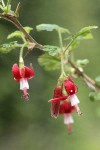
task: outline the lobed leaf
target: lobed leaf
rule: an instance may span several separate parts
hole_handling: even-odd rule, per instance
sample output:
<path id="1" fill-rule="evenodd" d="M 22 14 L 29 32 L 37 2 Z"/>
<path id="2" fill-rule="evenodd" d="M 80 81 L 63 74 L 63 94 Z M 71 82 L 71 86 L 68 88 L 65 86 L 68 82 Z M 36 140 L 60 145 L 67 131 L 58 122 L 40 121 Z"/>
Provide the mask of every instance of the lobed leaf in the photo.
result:
<path id="1" fill-rule="evenodd" d="M 68 33 L 69 35 L 70 31 L 68 29 L 64 28 L 61 27 L 55 24 L 41 24 L 36 26 L 37 31 L 44 31 L 42 30 L 49 31 L 54 31 L 52 30 L 60 31 L 62 33 Z"/>
<path id="2" fill-rule="evenodd" d="M 88 59 L 84 59 L 82 60 L 80 59 L 76 61 L 76 63 L 78 67 L 82 67 L 82 68 L 86 66 L 89 62 L 89 60 Z"/>
<path id="3" fill-rule="evenodd" d="M 7 39 L 10 39 L 15 37 L 19 38 L 23 38 L 21 37 L 25 35 L 20 31 L 16 30 L 18 31 L 15 31 L 12 33 L 8 35 Z M 32 30 L 34 29 L 29 27 L 24 27 L 25 31 L 28 33 L 30 33 L 31 29 Z"/>
<path id="4" fill-rule="evenodd" d="M 58 55 L 60 52 L 60 48 L 56 46 L 46 45 L 44 45 L 44 49 L 43 49 L 46 53 L 47 51 L 49 55 L 54 56 Z"/>
<path id="5" fill-rule="evenodd" d="M 88 26 L 90 27 L 85 27 L 83 28 L 78 32 L 71 37 L 72 39 L 77 40 L 88 39 L 92 39 L 93 37 L 92 32 L 91 34 L 91 29 L 95 29 L 99 27 L 96 26 Z"/>
<path id="6" fill-rule="evenodd" d="M 47 54 L 42 54 L 44 55 L 41 55 L 38 59 L 39 64 L 44 67 L 44 69 L 48 71 L 53 70 L 60 69 L 60 61 L 57 57 L 51 56 Z"/>
<path id="7" fill-rule="evenodd" d="M 3 53 L 7 53 L 13 50 L 18 47 L 18 45 L 17 41 L 14 41 L 9 43 L 3 44 L 0 46 L 0 52 Z"/>
<path id="8" fill-rule="evenodd" d="M 18 31 L 16 31 L 12 33 L 7 36 L 7 39 L 10 39 L 15 37 L 20 38 L 22 38 L 22 32 Z"/>

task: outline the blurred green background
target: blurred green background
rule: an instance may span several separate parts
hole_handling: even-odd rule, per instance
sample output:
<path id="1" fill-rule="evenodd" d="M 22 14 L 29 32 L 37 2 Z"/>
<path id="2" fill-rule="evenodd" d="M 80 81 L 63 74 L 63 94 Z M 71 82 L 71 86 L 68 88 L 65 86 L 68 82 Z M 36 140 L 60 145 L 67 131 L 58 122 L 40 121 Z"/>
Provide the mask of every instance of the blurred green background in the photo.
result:
<path id="1" fill-rule="evenodd" d="M 0 150 L 74 150 L 100 150 L 100 101 L 92 102 L 89 100 L 88 95 L 90 91 L 86 86 L 81 79 L 74 80 L 79 88 L 78 96 L 81 102 L 80 106 L 84 115 L 79 118 L 75 112 L 74 117 L 75 122 L 73 126 L 73 133 L 70 135 L 67 134 L 66 126 L 63 123 L 63 115 L 56 119 L 51 118 L 50 113 L 50 105 L 47 101 L 52 98 L 53 92 L 53 88 L 55 87 L 59 73 L 58 71 L 50 72 L 44 71 L 42 67 L 40 67 L 37 61 L 38 56 L 43 53 L 36 49 L 31 52 L 27 57 L 24 64 L 28 65 L 31 61 L 35 70 L 35 78 L 29 81 L 30 87 L 29 94 L 30 92 L 30 99 L 27 103 L 20 98 L 22 93 L 19 89 L 19 84 L 14 81 L 12 75 L 11 69 L 14 63 L 18 63 L 18 57 L 19 51 L 14 51 L 5 55 L 0 53 Z M 71 0 L 21 0 L 20 16 L 19 19 L 23 26 L 29 26 L 35 28 L 31 34 L 39 43 L 44 44 L 58 44 L 56 32 L 49 33 L 45 32 L 36 33 L 35 26 L 38 24 L 44 23 L 57 24 L 63 27 L 67 28 L 73 33 L 78 31 L 85 26 L 94 25 L 100 26 L 100 0 L 79 0 L 75 1 Z M 85 69 L 85 72 L 93 78 L 94 78 L 100 74 L 100 41 L 99 43 L 100 35 L 100 27 L 96 31 L 93 30 L 94 39 L 90 40 L 82 41 L 78 49 L 75 49 L 75 57 L 82 59 L 86 58 L 91 61 Z M 0 19 L 0 44 L 7 42 L 6 37 L 10 33 L 17 29 L 10 23 Z M 12 6 L 14 10 L 19 0 L 12 0 Z"/>

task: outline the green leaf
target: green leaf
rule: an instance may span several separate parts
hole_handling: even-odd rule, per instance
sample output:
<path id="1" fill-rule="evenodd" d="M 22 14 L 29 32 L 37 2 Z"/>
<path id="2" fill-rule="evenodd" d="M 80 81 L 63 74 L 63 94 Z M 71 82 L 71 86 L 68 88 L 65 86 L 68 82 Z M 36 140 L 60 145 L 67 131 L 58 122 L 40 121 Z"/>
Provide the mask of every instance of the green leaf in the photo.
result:
<path id="1" fill-rule="evenodd" d="M 89 97 L 91 101 L 100 100 L 100 92 L 91 92 L 90 94 L 89 92 Z"/>
<path id="2" fill-rule="evenodd" d="M 26 26 L 28 27 L 24 27 L 24 28 L 27 33 L 30 33 L 31 30 L 32 32 L 33 28 Z"/>
<path id="3" fill-rule="evenodd" d="M 61 32 L 62 33 L 66 33 L 70 34 L 70 31 L 68 29 L 60 27 L 59 25 L 57 30 Z"/>
<path id="4" fill-rule="evenodd" d="M 44 69 L 48 71 L 53 70 L 60 69 L 60 60 L 57 58 L 53 56 L 51 56 L 47 54 L 42 54 L 44 55 L 41 55 L 38 59 L 39 64 L 44 67 Z"/>
<path id="5" fill-rule="evenodd" d="M 10 39 L 15 37 L 19 38 L 23 38 L 21 37 L 25 35 L 20 31 L 16 30 L 18 31 L 15 31 L 12 33 L 8 35 L 7 39 Z M 24 28 L 28 34 L 29 32 L 30 34 L 31 29 L 32 31 L 33 29 L 29 27 L 24 27 Z"/>
<path id="6" fill-rule="evenodd" d="M 95 80 L 96 84 L 100 86 L 100 76 L 99 76 L 95 78 Z"/>
<path id="7" fill-rule="evenodd" d="M 9 43 L 3 44 L 0 46 L 0 53 L 7 53 L 13 50 L 18 47 L 18 45 L 17 41 L 14 41 Z"/>
<path id="8" fill-rule="evenodd" d="M 74 41 L 73 41 L 69 48 L 70 50 L 74 49 L 78 47 L 80 43 L 80 41 L 76 40 Z"/>
<path id="9" fill-rule="evenodd" d="M 46 53 L 47 51 L 49 55 L 54 56 L 58 55 L 60 52 L 60 48 L 56 46 L 46 45 L 44 45 L 44 49 L 43 49 Z"/>
<path id="10" fill-rule="evenodd" d="M 15 37 L 20 38 L 22 38 L 22 32 L 18 31 L 16 31 L 12 33 L 7 36 L 7 39 L 10 39 Z"/>
<path id="11" fill-rule="evenodd" d="M 86 66 L 89 62 L 89 60 L 88 59 L 84 59 L 82 60 L 80 59 L 76 61 L 76 63 L 78 67 L 82 67 L 82 68 Z"/>
<path id="12" fill-rule="evenodd" d="M 54 31 L 52 30 L 60 31 L 62 33 L 68 33 L 69 35 L 70 31 L 68 29 L 64 28 L 61 27 L 55 24 L 41 24 L 36 26 L 37 31 L 44 31 L 42 30 L 49 31 Z"/>
<path id="13" fill-rule="evenodd" d="M 71 38 L 75 40 L 89 39 L 92 39 L 93 37 L 91 31 L 91 29 L 95 29 L 99 27 L 95 26 L 88 26 L 90 27 L 85 27 L 81 29 L 78 33 L 74 34 Z"/>

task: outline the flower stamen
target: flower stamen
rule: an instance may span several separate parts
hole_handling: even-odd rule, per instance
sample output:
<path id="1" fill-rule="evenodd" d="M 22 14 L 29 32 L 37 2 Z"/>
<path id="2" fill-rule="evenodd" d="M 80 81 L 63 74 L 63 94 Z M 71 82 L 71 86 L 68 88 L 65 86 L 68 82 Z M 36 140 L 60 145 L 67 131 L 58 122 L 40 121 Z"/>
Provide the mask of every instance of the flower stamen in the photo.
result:
<path id="1" fill-rule="evenodd" d="M 27 88 L 24 88 L 23 91 L 23 96 L 22 97 L 23 99 L 28 101 L 29 99 L 29 93 L 27 92 Z"/>

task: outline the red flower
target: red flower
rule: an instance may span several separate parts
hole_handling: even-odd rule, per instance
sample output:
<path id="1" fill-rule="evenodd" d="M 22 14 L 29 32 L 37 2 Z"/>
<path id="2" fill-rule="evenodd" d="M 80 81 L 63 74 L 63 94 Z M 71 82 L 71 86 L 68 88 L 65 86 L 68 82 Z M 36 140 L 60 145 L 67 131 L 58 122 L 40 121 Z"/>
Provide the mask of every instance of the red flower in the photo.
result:
<path id="1" fill-rule="evenodd" d="M 71 133 L 72 131 L 72 124 L 74 121 L 72 117 L 72 112 L 76 111 L 75 110 L 75 107 L 70 105 L 72 104 L 71 103 L 66 101 L 64 101 L 61 105 L 60 103 L 59 114 L 63 114 L 64 116 L 64 124 L 66 124 L 68 131 L 68 133 Z"/>
<path id="2" fill-rule="evenodd" d="M 27 80 L 28 80 L 34 77 L 34 71 L 32 67 L 32 64 L 30 64 L 30 68 L 29 68 L 25 66 L 21 68 L 19 68 L 17 64 L 14 64 L 12 68 L 12 71 L 14 79 L 18 82 L 20 82 L 20 90 L 23 90 L 24 95 L 23 96 L 27 101 L 29 98 L 29 94 L 27 93 L 27 89 L 29 89 L 29 85 Z"/>
<path id="3" fill-rule="evenodd" d="M 80 102 L 76 95 L 77 91 L 78 93 L 78 88 L 77 87 L 74 83 L 70 77 L 69 75 L 68 78 L 68 79 L 64 81 L 64 86 L 70 100 L 72 106 L 76 106 L 75 107 L 78 113 L 78 115 L 81 115 L 82 114 L 78 105 L 79 101 Z"/>
<path id="4" fill-rule="evenodd" d="M 53 99 L 49 100 L 50 103 L 51 101 L 51 116 L 57 118 L 57 117 L 59 113 L 60 100 L 65 100 L 66 98 L 67 97 L 63 95 L 62 90 L 62 86 L 57 86 L 56 88 L 55 86 Z"/>
<path id="5" fill-rule="evenodd" d="M 78 92 L 78 88 L 77 87 L 71 79 L 69 75 L 68 78 L 68 79 L 64 81 L 64 85 L 65 89 L 68 94 L 68 95 L 72 95 Z"/>

